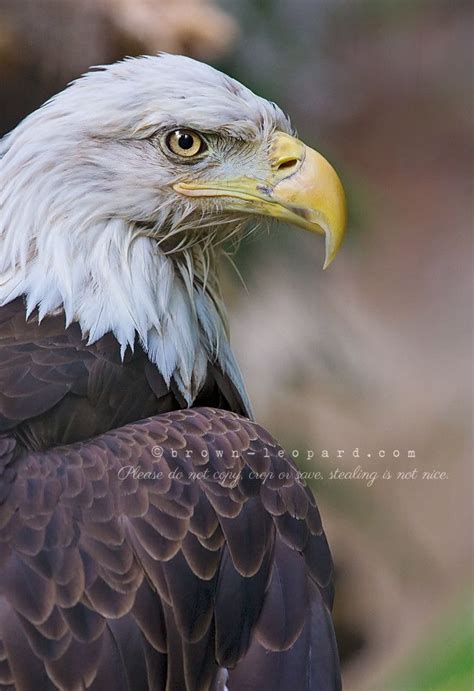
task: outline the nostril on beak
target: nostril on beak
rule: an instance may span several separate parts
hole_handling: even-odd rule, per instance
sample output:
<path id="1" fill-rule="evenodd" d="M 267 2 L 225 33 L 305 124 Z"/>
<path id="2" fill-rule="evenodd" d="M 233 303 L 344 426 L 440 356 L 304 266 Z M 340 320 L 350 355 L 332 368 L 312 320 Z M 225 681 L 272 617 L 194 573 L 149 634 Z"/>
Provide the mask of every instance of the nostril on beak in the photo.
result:
<path id="1" fill-rule="evenodd" d="M 287 158 L 289 159 L 285 159 L 278 163 L 276 167 L 278 171 L 282 171 L 287 170 L 289 171 L 297 166 L 299 162 L 299 159 L 295 158 Z"/>

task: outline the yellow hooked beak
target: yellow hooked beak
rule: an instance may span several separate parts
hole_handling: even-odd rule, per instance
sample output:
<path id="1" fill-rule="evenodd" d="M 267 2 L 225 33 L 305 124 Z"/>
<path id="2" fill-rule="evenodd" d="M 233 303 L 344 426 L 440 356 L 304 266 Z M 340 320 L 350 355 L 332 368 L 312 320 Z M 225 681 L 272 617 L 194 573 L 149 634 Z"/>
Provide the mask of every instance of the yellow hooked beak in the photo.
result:
<path id="1" fill-rule="evenodd" d="M 187 196 L 198 197 L 221 197 L 225 211 L 237 211 L 272 217 L 286 221 L 296 226 L 325 235 L 326 254 L 324 268 L 332 262 L 342 242 L 346 223 L 346 204 L 344 191 L 338 175 L 325 158 L 296 138 L 281 132 L 276 132 L 273 136 L 269 154 L 270 173 L 263 179 L 244 177 L 228 180 L 181 182 L 174 185 L 175 190 Z"/>

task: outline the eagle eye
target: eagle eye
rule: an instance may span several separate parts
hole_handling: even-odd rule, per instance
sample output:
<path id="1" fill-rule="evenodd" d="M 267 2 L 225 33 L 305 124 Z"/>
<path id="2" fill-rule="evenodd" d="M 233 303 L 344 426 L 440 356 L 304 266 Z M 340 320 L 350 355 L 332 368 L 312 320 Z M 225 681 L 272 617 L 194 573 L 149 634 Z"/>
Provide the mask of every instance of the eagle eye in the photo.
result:
<path id="1" fill-rule="evenodd" d="M 166 141 L 168 147 L 173 154 L 187 158 L 195 156 L 200 153 L 205 149 L 205 144 L 201 136 L 195 132 L 190 130 L 178 129 L 169 134 Z"/>

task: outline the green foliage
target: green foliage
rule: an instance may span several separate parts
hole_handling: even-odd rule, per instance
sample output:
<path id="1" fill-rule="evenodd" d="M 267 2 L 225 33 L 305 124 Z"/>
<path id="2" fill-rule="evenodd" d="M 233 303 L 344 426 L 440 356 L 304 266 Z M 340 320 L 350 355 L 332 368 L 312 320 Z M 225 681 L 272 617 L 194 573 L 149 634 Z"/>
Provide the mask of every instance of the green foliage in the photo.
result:
<path id="1" fill-rule="evenodd" d="M 387 691 L 471 691 L 474 687 L 474 605 L 463 603 L 457 608 L 454 616 L 440 622 L 438 633 L 425 645 L 415 653 L 411 665 L 388 687 Z"/>

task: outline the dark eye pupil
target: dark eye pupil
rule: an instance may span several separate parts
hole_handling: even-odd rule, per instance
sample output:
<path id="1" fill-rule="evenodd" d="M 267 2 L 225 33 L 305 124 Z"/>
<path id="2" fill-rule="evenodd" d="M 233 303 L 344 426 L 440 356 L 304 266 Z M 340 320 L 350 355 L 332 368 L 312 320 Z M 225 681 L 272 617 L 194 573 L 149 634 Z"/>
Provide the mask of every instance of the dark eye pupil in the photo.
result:
<path id="1" fill-rule="evenodd" d="M 179 147 L 185 150 L 188 150 L 193 146 L 194 142 L 194 138 L 189 134 L 184 133 L 179 136 L 178 141 Z"/>

